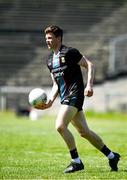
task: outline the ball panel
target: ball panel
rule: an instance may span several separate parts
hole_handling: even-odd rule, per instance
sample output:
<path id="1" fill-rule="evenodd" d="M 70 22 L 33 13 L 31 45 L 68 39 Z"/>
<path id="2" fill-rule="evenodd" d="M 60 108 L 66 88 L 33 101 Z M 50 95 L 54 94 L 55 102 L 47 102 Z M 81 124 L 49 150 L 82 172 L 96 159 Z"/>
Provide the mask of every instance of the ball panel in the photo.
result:
<path id="1" fill-rule="evenodd" d="M 28 97 L 29 103 L 33 106 L 44 103 L 45 104 L 47 100 L 47 95 L 45 91 L 43 89 L 39 88 L 34 88 L 36 89 L 31 90 Z"/>

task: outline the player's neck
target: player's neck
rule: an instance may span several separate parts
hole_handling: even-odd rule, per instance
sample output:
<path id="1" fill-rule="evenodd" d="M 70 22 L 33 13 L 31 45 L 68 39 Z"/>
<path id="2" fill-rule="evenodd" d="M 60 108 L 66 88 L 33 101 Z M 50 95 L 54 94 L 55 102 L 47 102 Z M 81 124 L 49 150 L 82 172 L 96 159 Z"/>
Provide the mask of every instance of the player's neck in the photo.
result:
<path id="1" fill-rule="evenodd" d="M 56 54 L 59 52 L 59 51 L 62 44 L 63 43 L 59 43 L 56 47 L 56 49 L 55 47 L 53 51 L 55 55 Z"/>

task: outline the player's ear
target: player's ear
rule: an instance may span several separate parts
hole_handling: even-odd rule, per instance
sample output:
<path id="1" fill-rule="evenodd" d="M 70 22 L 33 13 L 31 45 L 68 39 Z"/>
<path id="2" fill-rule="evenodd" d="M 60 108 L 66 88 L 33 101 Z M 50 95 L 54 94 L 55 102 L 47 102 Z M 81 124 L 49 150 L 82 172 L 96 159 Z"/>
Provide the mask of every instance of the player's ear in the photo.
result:
<path id="1" fill-rule="evenodd" d="M 58 36 L 57 38 L 59 42 L 62 42 L 62 40 L 61 36 Z"/>

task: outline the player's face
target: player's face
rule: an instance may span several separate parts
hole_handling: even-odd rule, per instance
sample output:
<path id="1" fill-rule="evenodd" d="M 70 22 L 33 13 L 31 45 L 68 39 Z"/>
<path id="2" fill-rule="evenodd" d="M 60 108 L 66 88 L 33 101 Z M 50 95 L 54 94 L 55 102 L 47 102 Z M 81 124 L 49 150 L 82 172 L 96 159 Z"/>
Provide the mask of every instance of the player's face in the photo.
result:
<path id="1" fill-rule="evenodd" d="M 53 50 L 57 49 L 59 42 L 59 37 L 54 37 L 56 36 L 52 33 L 47 33 L 45 36 L 47 47 L 48 45 L 48 49 L 52 49 Z"/>

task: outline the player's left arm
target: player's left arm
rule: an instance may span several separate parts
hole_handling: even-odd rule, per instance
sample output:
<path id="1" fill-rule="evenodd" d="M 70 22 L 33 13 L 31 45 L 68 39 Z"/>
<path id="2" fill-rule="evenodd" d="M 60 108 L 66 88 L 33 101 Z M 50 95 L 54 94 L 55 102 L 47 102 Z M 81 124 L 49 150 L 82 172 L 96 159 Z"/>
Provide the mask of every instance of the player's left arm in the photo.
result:
<path id="1" fill-rule="evenodd" d="M 45 104 L 43 103 L 36 106 L 34 107 L 41 110 L 43 110 L 51 107 L 56 98 L 58 94 L 58 86 L 54 78 L 52 72 L 51 74 L 51 79 L 52 77 L 53 84 L 51 92 L 49 96 L 49 99 L 47 103 Z"/>
<path id="2" fill-rule="evenodd" d="M 92 62 L 88 60 L 84 55 L 78 63 L 79 65 L 87 69 L 87 82 L 86 87 L 84 92 L 85 96 L 91 97 L 93 94 L 93 86 L 94 72 L 94 66 Z"/>
<path id="3" fill-rule="evenodd" d="M 53 83 L 52 89 L 50 94 L 49 101 L 51 101 L 51 105 L 53 103 L 56 98 L 58 94 L 58 86 L 54 77 L 52 73 L 51 72 L 51 76 Z"/>

